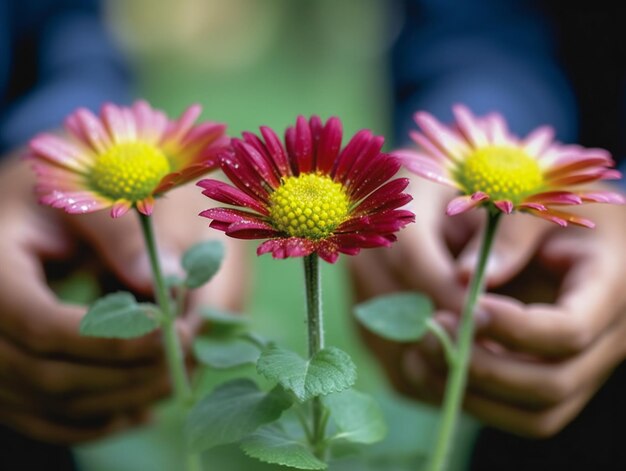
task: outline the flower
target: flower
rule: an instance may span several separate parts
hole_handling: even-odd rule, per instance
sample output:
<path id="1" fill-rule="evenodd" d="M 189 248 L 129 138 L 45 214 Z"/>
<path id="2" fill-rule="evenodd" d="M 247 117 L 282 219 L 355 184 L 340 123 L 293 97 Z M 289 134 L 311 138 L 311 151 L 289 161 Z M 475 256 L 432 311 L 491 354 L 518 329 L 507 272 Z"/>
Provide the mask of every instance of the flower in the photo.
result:
<path id="1" fill-rule="evenodd" d="M 572 186 L 599 180 L 620 178 L 620 173 L 610 167 L 614 164 L 609 153 L 602 149 L 585 148 L 575 145 L 561 145 L 553 141 L 554 131 L 549 126 L 540 127 L 522 140 L 511 134 L 503 117 L 496 113 L 477 118 L 463 105 L 453 107 L 455 127 L 447 127 L 425 112 L 417 112 L 414 117 L 422 132 L 412 131 L 409 136 L 419 145 L 420 150 L 400 150 L 395 153 L 403 162 L 407 169 L 425 178 L 448 185 L 461 191 L 463 195 L 453 199 L 447 206 L 447 215 L 456 215 L 483 204 L 508 214 L 515 210 L 527 212 L 563 226 L 570 223 L 593 228 L 593 222 L 554 208 L 569 205 L 577 205 L 587 202 L 624 203 L 624 198 L 619 194 L 606 191 L 573 191 Z"/>
<path id="2" fill-rule="evenodd" d="M 103 106 L 99 118 L 87 109 L 80 108 L 66 118 L 64 135 L 41 134 L 31 140 L 27 157 L 31 159 L 38 178 L 36 188 L 41 203 L 63 209 L 69 213 L 87 213 L 111 207 L 111 216 L 115 218 L 125 214 L 132 206 L 145 215 L 152 213 L 155 198 L 173 187 L 187 182 L 217 167 L 217 151 L 227 145 L 229 141 L 225 134 L 225 125 L 207 122 L 193 125 L 202 111 L 199 105 L 190 106 L 178 120 L 172 121 L 162 111 L 153 109 L 146 101 L 137 101 L 129 108 L 108 103 Z"/>
<path id="3" fill-rule="evenodd" d="M 204 189 L 203 194 L 216 201 L 243 208 L 213 208 L 202 212 L 201 216 L 213 219 L 209 226 L 223 231 L 231 237 L 245 239 L 268 239 L 257 248 L 257 255 L 271 252 L 274 258 L 299 257 L 316 253 L 323 259 L 331 263 L 336 261 L 340 253 L 355 255 L 363 248 L 388 246 L 396 239 L 395 232 L 414 220 L 414 214 L 399 208 L 412 199 L 402 192 L 409 182 L 404 178 L 388 181 L 402 167 L 395 157 L 380 152 L 384 139 L 364 130 L 357 133 L 341 151 L 342 129 L 340 119 L 332 117 L 325 124 L 315 115 L 308 121 L 300 115 L 295 126 L 287 129 L 285 136 L 286 149 L 275 133 L 269 127 L 260 127 L 261 137 L 245 132 L 242 139 L 233 139 L 231 151 L 222 154 L 220 161 L 221 168 L 235 186 L 211 179 L 201 180 L 197 185 Z"/>

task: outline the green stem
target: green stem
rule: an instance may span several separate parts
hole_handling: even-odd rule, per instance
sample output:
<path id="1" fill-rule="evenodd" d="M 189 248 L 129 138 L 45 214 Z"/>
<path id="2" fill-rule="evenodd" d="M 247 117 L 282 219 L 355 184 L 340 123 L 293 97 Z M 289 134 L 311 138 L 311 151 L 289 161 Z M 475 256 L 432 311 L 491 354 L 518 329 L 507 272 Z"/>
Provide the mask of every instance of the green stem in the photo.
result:
<path id="1" fill-rule="evenodd" d="M 474 333 L 474 311 L 477 300 L 484 290 L 485 268 L 497 227 L 500 213 L 488 213 L 487 225 L 483 238 L 476 269 L 471 281 L 467 298 L 461 315 L 455 360 L 451 366 L 444 397 L 441 420 L 436 444 L 428 466 L 428 471 L 444 471 L 452 448 L 456 425 L 460 412 L 465 389 Z"/>
<path id="2" fill-rule="evenodd" d="M 309 358 L 311 358 L 324 348 L 324 341 L 323 322 L 321 300 L 321 279 L 319 269 L 319 260 L 316 253 L 308 256 L 304 257 L 304 264 L 307 318 L 308 336 Z M 325 427 L 323 418 L 324 412 L 324 407 L 319 397 L 312 398 L 312 431 L 311 429 L 312 440 L 311 444 L 318 458 L 323 459 L 324 452 L 323 448 L 325 437 Z"/>
<path id="3" fill-rule="evenodd" d="M 192 399 L 191 387 L 187 376 L 184 357 L 179 338 L 175 326 L 175 315 L 172 310 L 172 303 L 165 283 L 158 256 L 151 217 L 138 213 L 152 269 L 155 296 L 162 313 L 162 330 L 168 367 L 171 375 L 176 399 L 179 404 L 186 405 L 190 403 Z"/>
<path id="4" fill-rule="evenodd" d="M 150 261 L 152 271 L 155 296 L 161 311 L 161 325 L 167 363 L 174 387 L 175 399 L 178 404 L 185 409 L 191 406 L 193 400 L 191 388 L 185 365 L 185 359 L 175 325 L 176 312 L 172 308 L 172 302 L 163 275 L 159 260 L 151 218 L 138 212 L 141 226 Z M 186 471 L 203 471 L 200 454 L 191 453 L 187 455 Z"/>

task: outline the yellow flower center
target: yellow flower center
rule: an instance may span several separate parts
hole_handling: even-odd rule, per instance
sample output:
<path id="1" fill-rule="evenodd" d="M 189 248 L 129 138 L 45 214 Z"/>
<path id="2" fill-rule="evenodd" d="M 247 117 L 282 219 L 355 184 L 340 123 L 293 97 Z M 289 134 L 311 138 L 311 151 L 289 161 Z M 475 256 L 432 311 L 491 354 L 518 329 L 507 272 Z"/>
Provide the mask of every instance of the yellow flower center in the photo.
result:
<path id="1" fill-rule="evenodd" d="M 525 197 L 540 190 L 543 182 L 542 172 L 536 160 L 519 148 L 498 146 L 489 146 L 479 149 L 469 156 L 459 170 L 458 178 L 464 185 L 467 193 L 472 194 L 479 191 L 487 194 L 492 201 L 508 200 L 516 204 L 520 203 Z"/>
<path id="2" fill-rule="evenodd" d="M 345 221 L 349 213 L 350 201 L 341 184 L 335 182 L 327 176 L 316 174 L 303 174 L 296 177 L 287 177 L 281 186 L 270 195 L 270 217 L 275 227 L 291 236 L 313 239 L 319 239 L 329 236 L 335 228 Z"/>
<path id="3" fill-rule="evenodd" d="M 125 142 L 113 146 L 97 158 L 92 169 L 91 178 L 92 183 L 97 190 L 104 195 L 114 200 L 123 199 L 134 202 L 144 199 L 150 195 L 164 176 L 171 171 L 170 163 L 162 151 L 152 145 L 141 142 Z"/>

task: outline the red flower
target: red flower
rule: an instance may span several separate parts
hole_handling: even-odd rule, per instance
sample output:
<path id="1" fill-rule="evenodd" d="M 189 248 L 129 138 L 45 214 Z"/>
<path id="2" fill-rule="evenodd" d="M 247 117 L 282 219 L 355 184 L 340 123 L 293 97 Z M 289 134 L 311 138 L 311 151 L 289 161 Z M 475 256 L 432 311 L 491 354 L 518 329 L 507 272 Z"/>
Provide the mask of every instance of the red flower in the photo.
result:
<path id="1" fill-rule="evenodd" d="M 308 121 L 300 115 L 294 127 L 289 127 L 285 134 L 285 148 L 275 133 L 269 127 L 260 127 L 261 137 L 250 133 L 243 133 L 243 139 L 232 139 L 232 148 L 220 156 L 220 166 L 234 186 L 216 180 L 204 179 L 197 184 L 204 189 L 203 194 L 216 201 L 243 208 L 214 208 L 203 211 L 200 215 L 212 219 L 210 226 L 223 231 L 231 237 L 245 239 L 268 239 L 257 248 L 258 255 L 271 252 L 274 258 L 299 257 L 316 253 L 324 260 L 334 264 L 340 253 L 355 255 L 363 248 L 388 246 L 396 239 L 395 232 L 414 220 L 414 214 L 400 208 L 412 199 L 402 192 L 408 184 L 408 179 L 403 178 L 387 181 L 400 170 L 400 163 L 395 157 L 380 152 L 384 139 L 366 130 L 359 131 L 345 147 L 341 150 L 342 128 L 339 118 L 331 118 L 325 124 L 315 115 Z"/>

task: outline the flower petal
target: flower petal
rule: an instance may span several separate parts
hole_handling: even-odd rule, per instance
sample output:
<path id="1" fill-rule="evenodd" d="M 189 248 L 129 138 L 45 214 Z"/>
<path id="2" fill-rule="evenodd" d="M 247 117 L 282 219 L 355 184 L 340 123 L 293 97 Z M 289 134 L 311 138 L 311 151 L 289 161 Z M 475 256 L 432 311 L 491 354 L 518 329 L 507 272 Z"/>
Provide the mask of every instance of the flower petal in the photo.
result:
<path id="1" fill-rule="evenodd" d="M 331 117 L 326 123 L 321 133 L 316 158 L 317 168 L 321 173 L 326 174 L 330 173 L 340 151 L 342 139 L 342 128 L 341 121 L 335 117 Z"/>
<path id="2" fill-rule="evenodd" d="M 246 207 L 265 215 L 269 214 L 267 207 L 259 202 L 255 199 L 242 191 L 223 182 L 211 179 L 205 179 L 198 182 L 197 186 L 204 188 L 203 194 L 208 197 L 216 201 L 230 205 Z"/>
<path id="3" fill-rule="evenodd" d="M 125 214 L 130 210 L 132 206 L 131 202 L 124 200 L 117 200 L 111 208 L 111 217 L 115 218 L 119 218 Z"/>
<path id="4" fill-rule="evenodd" d="M 137 210 L 141 213 L 149 217 L 152 213 L 154 208 L 155 201 L 154 197 L 150 196 L 142 200 L 137 201 L 136 206 L 137 204 Z"/>
<path id="5" fill-rule="evenodd" d="M 450 201 L 447 206 L 446 213 L 447 215 L 452 216 L 465 212 L 474 208 L 479 205 L 484 201 L 489 199 L 488 195 L 481 192 L 477 192 L 471 195 L 465 195 L 457 197 Z"/>
<path id="6" fill-rule="evenodd" d="M 271 128 L 264 126 L 260 127 L 260 131 L 265 141 L 265 144 L 269 153 L 273 160 L 274 164 L 278 170 L 280 176 L 284 177 L 292 175 L 291 169 L 286 152 L 280 140 L 276 134 Z"/>
<path id="7" fill-rule="evenodd" d="M 484 131 L 480 126 L 477 119 L 468 108 L 462 105 L 455 105 L 452 109 L 459 129 L 471 144 L 476 148 L 485 146 L 490 144 Z"/>
<path id="8" fill-rule="evenodd" d="M 462 188 L 452 177 L 451 172 L 443 165 L 439 162 L 433 160 L 424 155 L 414 151 L 406 149 L 395 150 L 392 154 L 400 159 L 404 167 L 411 172 L 426 179 L 452 187 L 461 190 Z"/>
<path id="9" fill-rule="evenodd" d="M 279 238 L 267 240 L 258 246 L 257 250 L 257 255 L 261 255 L 267 253 L 272 253 L 273 258 L 278 259 L 282 259 L 290 257 L 300 257 L 312 254 L 315 250 L 315 245 L 312 241 L 301 238 L 291 237 L 289 238 Z"/>
<path id="10" fill-rule="evenodd" d="M 512 202 L 508 200 L 501 200 L 497 201 L 494 201 L 494 206 L 495 206 L 501 211 L 506 214 L 510 214 L 513 212 L 514 206 L 513 202 Z"/>

